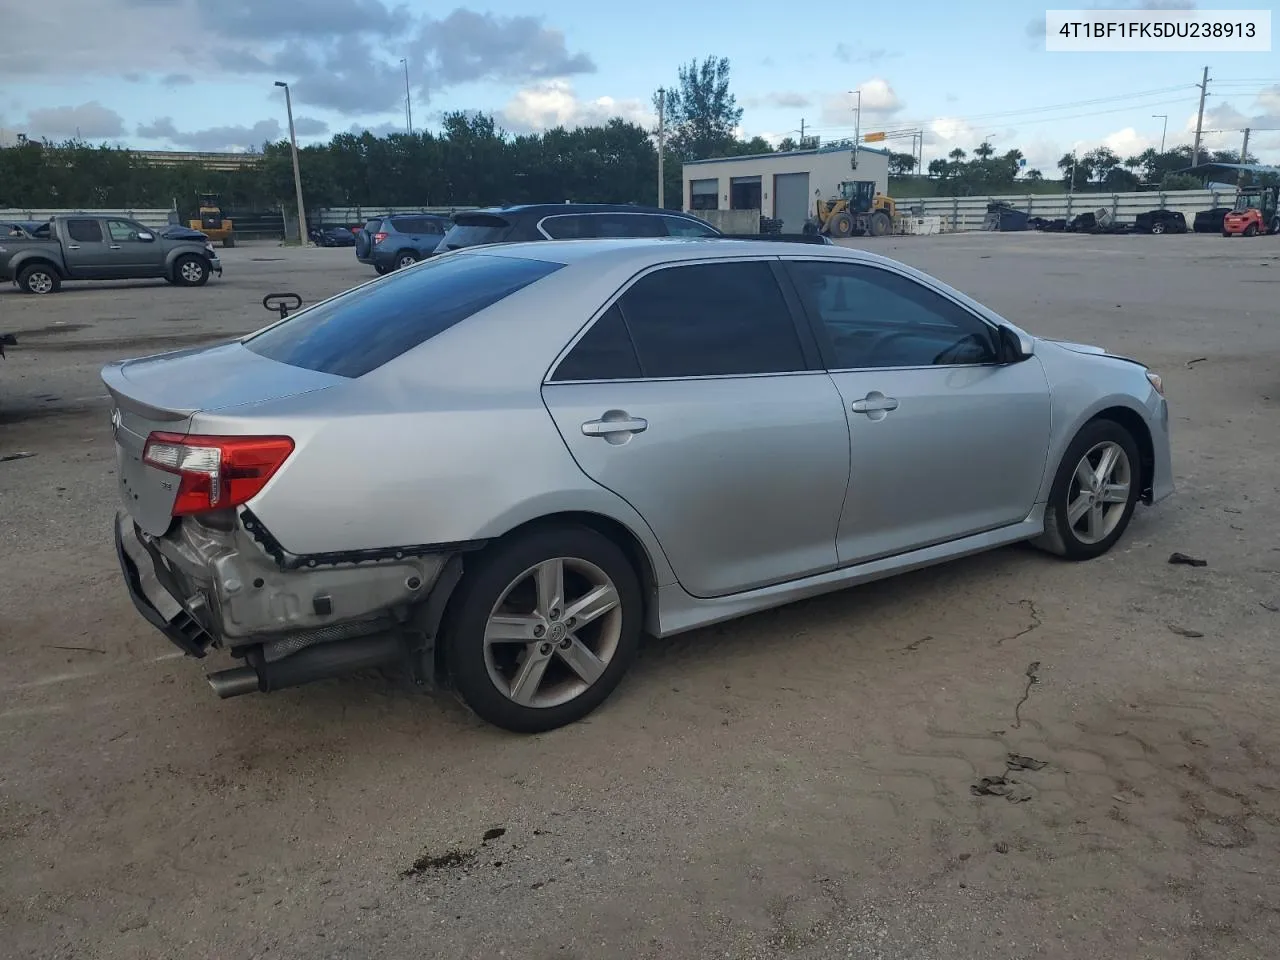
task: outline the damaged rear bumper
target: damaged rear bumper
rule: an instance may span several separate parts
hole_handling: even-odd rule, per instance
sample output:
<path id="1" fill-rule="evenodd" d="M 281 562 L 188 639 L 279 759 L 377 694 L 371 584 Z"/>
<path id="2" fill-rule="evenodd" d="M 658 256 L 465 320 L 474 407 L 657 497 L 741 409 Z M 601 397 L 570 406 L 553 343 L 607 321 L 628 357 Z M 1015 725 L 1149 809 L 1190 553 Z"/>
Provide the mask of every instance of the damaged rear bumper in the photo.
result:
<path id="1" fill-rule="evenodd" d="M 236 517 L 218 529 L 185 518 L 163 537 L 153 537 L 141 531 L 127 512 L 116 515 L 114 534 L 118 558 L 131 600 L 140 614 L 188 656 L 203 658 L 213 649 L 224 649 L 246 665 L 209 675 L 208 680 L 221 697 L 279 689 L 374 666 L 404 662 L 419 680 L 432 681 L 434 636 L 449 595 L 461 574 L 461 560 L 456 554 L 442 553 L 400 558 L 382 563 L 333 563 L 324 566 L 284 569 L 258 546 Z"/>

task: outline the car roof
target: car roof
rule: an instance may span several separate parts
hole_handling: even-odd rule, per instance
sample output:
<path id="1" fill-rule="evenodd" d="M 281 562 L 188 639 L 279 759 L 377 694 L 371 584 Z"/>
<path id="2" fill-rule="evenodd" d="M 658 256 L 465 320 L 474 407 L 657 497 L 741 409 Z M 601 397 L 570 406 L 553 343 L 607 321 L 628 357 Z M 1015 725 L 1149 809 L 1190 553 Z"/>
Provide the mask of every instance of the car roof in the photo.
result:
<path id="1" fill-rule="evenodd" d="M 672 216 L 690 220 L 691 216 L 681 211 L 630 204 L 576 203 L 541 203 L 490 207 L 463 211 L 459 211 L 459 215 L 473 214 L 496 215 L 510 217 L 523 217 L 599 213 L 624 213 Z"/>
<path id="2" fill-rule="evenodd" d="M 572 265 L 595 261 L 603 267 L 629 263 L 637 269 L 678 260 L 694 260 L 748 256 L 763 257 L 789 256 L 832 257 L 868 263 L 904 265 L 869 251 L 835 245 L 799 245 L 792 242 L 709 237 L 667 238 L 610 238 L 520 242 L 474 246 L 452 251 L 447 255 L 515 257 Z"/>
<path id="3" fill-rule="evenodd" d="M 369 220 L 389 220 L 394 222 L 395 220 L 408 218 L 417 219 L 431 219 L 445 221 L 451 219 L 446 215 L 423 212 L 419 213 L 409 212 L 399 212 L 378 217 L 370 217 Z"/>

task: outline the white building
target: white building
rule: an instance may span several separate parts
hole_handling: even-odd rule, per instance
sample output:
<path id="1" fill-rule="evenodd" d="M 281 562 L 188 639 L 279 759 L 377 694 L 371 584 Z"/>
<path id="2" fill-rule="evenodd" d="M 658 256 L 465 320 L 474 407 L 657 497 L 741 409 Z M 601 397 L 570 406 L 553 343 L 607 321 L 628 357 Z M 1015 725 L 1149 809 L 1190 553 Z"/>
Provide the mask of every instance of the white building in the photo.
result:
<path id="1" fill-rule="evenodd" d="M 854 180 L 875 180 L 878 192 L 888 194 L 888 152 L 861 146 L 856 150 L 846 143 L 812 149 L 684 162 L 683 168 L 684 186 L 683 209 L 696 214 L 711 210 L 759 210 L 761 216 L 783 220 L 783 232 L 798 232 L 813 212 L 815 196 L 826 198 L 835 197 L 839 182 Z"/>

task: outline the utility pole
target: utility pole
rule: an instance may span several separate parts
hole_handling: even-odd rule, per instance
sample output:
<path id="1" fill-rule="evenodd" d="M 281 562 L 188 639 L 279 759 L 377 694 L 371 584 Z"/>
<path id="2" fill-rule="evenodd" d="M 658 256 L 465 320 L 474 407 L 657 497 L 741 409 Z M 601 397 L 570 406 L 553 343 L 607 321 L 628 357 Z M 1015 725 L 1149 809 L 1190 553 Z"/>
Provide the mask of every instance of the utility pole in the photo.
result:
<path id="1" fill-rule="evenodd" d="M 1243 164 L 1247 163 L 1247 152 L 1250 135 L 1250 128 L 1246 127 L 1243 132 L 1243 141 L 1240 154 L 1239 163 L 1243 165 Z"/>
<path id="2" fill-rule="evenodd" d="M 856 97 L 855 106 L 855 134 L 851 168 L 856 170 L 858 163 L 858 153 L 860 142 L 860 114 L 861 90 L 849 91 Z"/>
<path id="3" fill-rule="evenodd" d="M 284 88 L 285 93 L 292 155 L 292 162 L 295 185 L 300 244 L 306 246 L 307 240 L 305 213 L 294 122 L 291 106 L 291 96 L 288 84 L 277 80 L 274 85 Z"/>
<path id="4" fill-rule="evenodd" d="M 410 136 L 413 134 L 411 107 L 411 99 L 409 77 L 407 58 L 401 58 L 400 61 L 404 68 L 406 117 L 407 131 Z"/>
<path id="5" fill-rule="evenodd" d="M 799 148 L 804 150 L 805 138 L 805 119 L 802 117 L 799 133 L 800 137 Z"/>
<path id="6" fill-rule="evenodd" d="M 1165 144 L 1166 140 L 1168 115 L 1152 115 L 1153 118 L 1159 118 L 1163 120 L 1161 144 L 1160 153 L 1163 154 L 1165 150 Z"/>
<path id="7" fill-rule="evenodd" d="M 664 158 L 665 136 L 665 88 L 660 88 L 658 92 L 659 109 L 658 142 L 658 178 L 657 189 L 658 205 L 659 209 L 665 209 Z"/>
<path id="8" fill-rule="evenodd" d="M 1208 73 L 1209 69 L 1206 65 L 1203 70 L 1202 81 L 1199 85 L 1200 95 L 1192 157 L 1192 167 L 1199 166 L 1200 148 L 1201 144 L 1203 116 L 1209 78 Z"/>

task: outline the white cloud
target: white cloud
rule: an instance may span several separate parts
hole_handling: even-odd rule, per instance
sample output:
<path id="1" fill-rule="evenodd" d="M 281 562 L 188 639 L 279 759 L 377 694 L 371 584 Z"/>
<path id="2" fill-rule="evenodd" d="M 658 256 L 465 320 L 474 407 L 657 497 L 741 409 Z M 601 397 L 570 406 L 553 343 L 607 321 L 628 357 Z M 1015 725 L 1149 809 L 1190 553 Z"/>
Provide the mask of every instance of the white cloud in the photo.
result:
<path id="1" fill-rule="evenodd" d="M 812 102 L 811 97 L 803 93 L 791 91 L 783 91 L 770 93 L 760 96 L 747 97 L 741 102 L 744 107 L 751 109 L 766 107 L 799 109 L 810 106 Z"/>
<path id="2" fill-rule="evenodd" d="M 657 117 L 652 105 L 639 99 L 616 99 L 607 95 L 590 100 L 579 100 L 571 82 L 563 79 L 551 79 L 520 89 L 495 117 L 503 128 L 516 133 L 537 132 L 561 126 L 570 129 L 577 127 L 603 125 L 616 116 L 649 129 L 657 124 Z"/>
<path id="3" fill-rule="evenodd" d="M 861 94 L 861 112 L 864 119 L 887 117 L 901 110 L 904 105 L 888 82 L 882 78 L 876 77 L 859 84 L 855 89 Z M 855 108 L 859 103 L 859 98 L 854 93 L 846 92 L 830 96 L 824 101 L 822 111 L 822 123 L 828 126 L 853 127 Z"/>
<path id="4" fill-rule="evenodd" d="M 118 113 L 95 100 L 75 106 L 62 106 L 31 110 L 26 118 L 24 134 L 33 139 L 44 138 L 56 139 L 79 137 L 88 140 L 114 139 L 123 136 L 125 132 L 123 117 Z"/>

